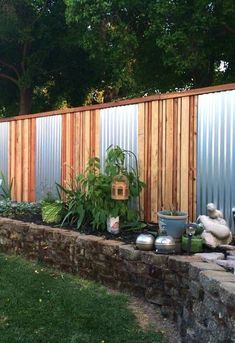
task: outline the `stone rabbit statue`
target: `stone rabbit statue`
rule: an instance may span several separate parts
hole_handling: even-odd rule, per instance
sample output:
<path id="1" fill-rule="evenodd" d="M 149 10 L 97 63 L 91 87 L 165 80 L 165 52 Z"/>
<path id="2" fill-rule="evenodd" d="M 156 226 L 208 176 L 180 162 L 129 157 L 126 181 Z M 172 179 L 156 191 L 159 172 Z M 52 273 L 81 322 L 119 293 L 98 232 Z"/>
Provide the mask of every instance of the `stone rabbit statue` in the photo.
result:
<path id="1" fill-rule="evenodd" d="M 199 216 L 198 220 L 203 224 L 204 228 L 204 230 L 201 236 L 202 236 L 204 243 L 208 246 L 212 248 L 215 248 L 221 245 L 227 244 L 231 243 L 232 239 L 232 234 L 226 222 L 223 218 L 223 216 L 222 212 L 217 209 L 216 208 L 215 204 L 211 203 L 210 203 L 208 204 L 207 205 L 207 214 L 209 215 L 203 215 Z"/>

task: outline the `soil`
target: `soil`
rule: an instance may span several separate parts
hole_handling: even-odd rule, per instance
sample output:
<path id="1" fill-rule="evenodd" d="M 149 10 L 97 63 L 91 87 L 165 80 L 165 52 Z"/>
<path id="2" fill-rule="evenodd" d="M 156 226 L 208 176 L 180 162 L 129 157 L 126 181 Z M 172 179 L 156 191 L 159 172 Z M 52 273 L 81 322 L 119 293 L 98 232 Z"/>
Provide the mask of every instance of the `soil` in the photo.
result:
<path id="1" fill-rule="evenodd" d="M 154 223 L 145 223 L 147 227 L 139 229 L 131 229 L 131 228 L 120 230 L 120 234 L 112 234 L 107 231 L 99 231 L 89 226 L 84 226 L 79 229 L 79 232 L 88 235 L 93 235 L 105 238 L 107 240 L 116 240 L 121 241 L 127 244 L 135 244 L 137 236 L 141 233 L 151 233 L 156 237 L 159 231 L 158 224 Z M 52 223 L 44 223 L 40 214 L 26 214 L 20 215 L 18 214 L 10 218 L 30 223 L 34 223 L 40 225 L 68 230 L 77 231 L 75 226 L 64 225 L 61 228 L 60 224 Z M 206 246 L 203 247 L 203 252 L 223 252 L 226 256 L 226 249 L 222 247 L 213 248 L 213 249 Z M 231 244 L 235 246 L 235 237 L 234 235 Z M 180 255 L 188 255 L 188 252 L 181 252 Z"/>
<path id="2" fill-rule="evenodd" d="M 179 332 L 174 322 L 169 319 L 164 317 L 161 313 L 160 307 L 146 302 L 145 300 L 128 294 L 128 306 L 135 316 L 139 325 L 144 331 L 150 330 L 154 331 L 163 335 L 163 343 L 182 343 L 181 337 Z M 107 289 L 108 293 L 115 294 L 119 293 L 119 291 L 104 287 Z"/>
<path id="3" fill-rule="evenodd" d="M 182 341 L 179 333 L 176 326 L 172 321 L 168 319 L 163 317 L 158 307 L 151 304 L 147 303 L 142 299 L 134 297 L 130 297 L 129 303 L 129 307 L 134 314 L 139 324 L 143 330 L 151 329 L 162 334 L 164 338 L 164 343 L 181 343 Z"/>
<path id="4" fill-rule="evenodd" d="M 122 241 L 127 244 L 134 244 L 138 235 L 143 232 L 153 233 L 152 234 L 157 236 L 158 229 L 158 225 L 155 223 L 146 223 L 146 228 L 137 229 L 133 229 L 129 228 L 121 230 L 119 234 L 112 234 L 107 231 L 99 231 L 89 226 L 84 226 L 79 229 L 79 233 L 80 232 L 86 235 L 92 235 L 104 237 L 107 240 L 115 240 Z M 13 219 L 31 223 L 34 223 L 38 225 L 42 225 L 51 227 L 64 229 L 69 230 L 76 230 L 76 227 L 74 226 L 63 225 L 63 227 L 60 226 L 60 224 L 52 223 L 44 223 L 40 214 L 28 214 L 20 215 L 18 214 L 11 218 Z"/>

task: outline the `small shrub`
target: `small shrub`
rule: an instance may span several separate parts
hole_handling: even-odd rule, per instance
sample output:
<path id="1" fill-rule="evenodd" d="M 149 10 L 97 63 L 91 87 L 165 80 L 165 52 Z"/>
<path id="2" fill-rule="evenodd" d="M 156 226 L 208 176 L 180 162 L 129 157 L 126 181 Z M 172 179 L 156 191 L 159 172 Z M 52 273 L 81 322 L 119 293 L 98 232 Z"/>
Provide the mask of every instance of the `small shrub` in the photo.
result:
<path id="1" fill-rule="evenodd" d="M 45 200 L 42 204 L 42 211 L 41 209 L 42 217 L 43 221 L 47 223 L 60 223 L 62 219 L 63 208 L 63 204 L 61 201 L 57 200 L 58 201 L 50 202 L 45 202 Z"/>
<path id="2" fill-rule="evenodd" d="M 9 200 L 4 200 L 0 201 L 0 215 L 6 217 L 13 218 L 17 216 L 29 215 L 31 216 L 35 215 L 39 215 L 41 211 L 41 204 L 39 203 L 15 202 L 13 202 Z"/>
<path id="3" fill-rule="evenodd" d="M 61 194 L 62 192 L 63 197 L 60 197 L 64 199 L 64 204 L 62 214 L 62 222 L 61 226 L 62 226 L 66 223 L 67 223 L 72 226 L 75 225 L 77 230 L 78 229 L 79 229 L 84 222 L 85 218 L 85 214 L 86 214 L 88 218 L 88 211 L 86 211 L 85 201 L 85 194 L 82 192 L 79 184 L 76 184 L 76 186 L 72 185 L 71 187 L 66 188 L 59 184 L 57 184 L 58 189 Z"/>
<path id="4" fill-rule="evenodd" d="M 126 160 L 126 152 L 119 147 L 114 148 L 109 148 L 107 152 L 107 157 L 105 161 L 105 165 L 104 172 L 101 170 L 99 158 L 93 157 L 89 159 L 85 173 L 78 175 L 75 180 L 74 185 L 68 188 L 65 188 L 60 185 L 57 185 L 60 190 L 63 194 L 62 198 L 65 199 L 65 205 L 66 213 L 63 220 L 63 223 L 67 221 L 71 224 L 76 223 L 78 230 L 84 222 L 89 222 L 95 228 L 103 231 L 106 227 L 107 218 L 110 216 L 115 217 L 119 216 L 121 221 L 124 225 L 131 222 L 137 223 L 139 219 L 139 210 L 130 205 L 130 201 L 138 197 L 144 185 L 144 183 L 140 181 L 137 172 L 133 169 L 129 170 L 125 164 Z M 130 195 L 128 200 L 118 201 L 111 198 L 111 189 L 113 178 L 118 175 L 123 175 L 128 178 Z"/>

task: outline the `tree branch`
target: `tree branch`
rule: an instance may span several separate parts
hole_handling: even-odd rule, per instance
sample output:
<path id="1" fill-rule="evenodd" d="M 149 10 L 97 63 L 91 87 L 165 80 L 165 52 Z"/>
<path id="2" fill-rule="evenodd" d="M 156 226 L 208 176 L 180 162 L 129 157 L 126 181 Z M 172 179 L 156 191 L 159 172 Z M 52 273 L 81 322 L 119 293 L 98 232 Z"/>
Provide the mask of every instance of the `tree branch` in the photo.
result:
<path id="1" fill-rule="evenodd" d="M 23 73 L 25 72 L 25 68 L 26 56 L 28 48 L 28 44 L 29 43 L 25 42 L 23 47 L 22 60 L 21 65 Z"/>
<path id="2" fill-rule="evenodd" d="M 11 81 L 15 84 L 18 86 L 16 87 L 19 87 L 19 83 L 18 83 L 17 79 L 14 78 L 6 74 L 2 73 L 0 73 L 0 78 L 2 78 L 7 79 Z"/>
<path id="3" fill-rule="evenodd" d="M 3 66 L 7 67 L 9 69 L 13 70 L 17 76 L 19 79 L 20 77 L 19 73 L 16 67 L 3 61 L 4 60 L 0 60 L 0 64 Z"/>
<path id="4" fill-rule="evenodd" d="M 21 67 L 24 74 L 26 67 L 26 57 L 28 50 L 29 45 L 28 43 L 30 42 L 25 42 L 23 46 L 22 58 Z M 31 24 L 31 30 L 32 30 L 36 22 L 38 21 L 45 11 L 48 3 L 48 0 L 45 0 L 43 5 L 42 9 L 39 14 Z"/>

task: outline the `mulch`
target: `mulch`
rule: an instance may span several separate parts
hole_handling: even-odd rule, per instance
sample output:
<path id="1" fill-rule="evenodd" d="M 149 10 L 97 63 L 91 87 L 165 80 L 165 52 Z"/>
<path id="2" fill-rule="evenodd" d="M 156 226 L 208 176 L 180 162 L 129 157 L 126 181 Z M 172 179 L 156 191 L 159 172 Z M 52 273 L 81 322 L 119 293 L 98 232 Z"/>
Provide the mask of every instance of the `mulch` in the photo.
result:
<path id="1" fill-rule="evenodd" d="M 131 229 L 129 228 L 121 230 L 119 234 L 112 234 L 105 230 L 99 231 L 96 229 L 89 226 L 84 226 L 79 229 L 79 232 L 88 235 L 93 235 L 101 237 L 101 236 L 108 240 L 115 240 L 122 241 L 127 244 L 135 244 L 137 236 L 141 233 L 146 232 L 152 233 L 157 235 L 158 229 L 158 224 L 154 223 L 146 223 L 146 228 L 136 229 Z M 76 227 L 74 226 L 63 225 L 63 227 L 60 226 L 60 224 L 51 223 L 47 223 L 43 222 L 41 215 L 37 214 L 26 214 L 22 215 L 16 215 L 10 219 L 19 220 L 24 222 L 33 223 L 50 227 L 76 231 Z"/>

